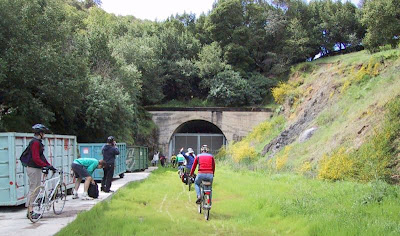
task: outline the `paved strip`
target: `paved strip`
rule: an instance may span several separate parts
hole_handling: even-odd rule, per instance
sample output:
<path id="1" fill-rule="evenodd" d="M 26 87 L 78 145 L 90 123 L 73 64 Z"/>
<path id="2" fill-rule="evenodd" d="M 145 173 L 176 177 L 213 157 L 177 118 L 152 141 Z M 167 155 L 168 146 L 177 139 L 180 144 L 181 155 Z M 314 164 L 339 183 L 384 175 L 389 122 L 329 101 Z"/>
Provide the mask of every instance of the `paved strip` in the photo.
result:
<path id="1" fill-rule="evenodd" d="M 111 197 L 113 193 L 108 193 L 100 192 L 98 199 L 90 200 L 72 199 L 72 195 L 68 195 L 62 215 L 55 215 L 52 210 L 48 211 L 45 211 L 44 216 L 36 223 L 31 223 L 29 219 L 26 218 L 26 209 L 23 205 L 19 206 L 0 207 L 0 235 L 5 235 L 12 236 L 16 235 L 43 236 L 48 236 L 53 235 L 60 231 L 64 227 L 75 219 L 80 212 L 89 210 L 98 203 Z M 142 172 L 130 173 L 126 173 L 123 179 L 114 179 L 111 189 L 115 191 L 129 183 L 129 182 L 142 180 L 147 178 L 156 167 L 148 167 L 150 168 Z M 83 182 L 78 191 L 79 197 L 83 192 Z"/>

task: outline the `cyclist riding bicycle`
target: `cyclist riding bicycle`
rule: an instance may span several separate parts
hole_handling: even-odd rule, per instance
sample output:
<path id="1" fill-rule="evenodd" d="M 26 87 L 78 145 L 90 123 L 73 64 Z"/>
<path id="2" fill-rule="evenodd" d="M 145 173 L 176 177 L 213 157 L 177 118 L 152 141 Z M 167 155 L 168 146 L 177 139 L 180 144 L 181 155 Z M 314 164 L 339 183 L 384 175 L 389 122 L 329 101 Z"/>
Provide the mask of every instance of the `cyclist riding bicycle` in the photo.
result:
<path id="1" fill-rule="evenodd" d="M 195 159 L 190 172 L 190 176 L 193 176 L 195 169 L 196 171 L 197 163 L 199 166 L 198 173 L 196 178 L 195 181 L 195 189 L 197 196 L 196 204 L 200 204 L 201 200 L 200 195 L 200 185 L 202 181 L 208 181 L 212 183 L 215 171 L 215 161 L 213 156 L 209 153 L 208 152 L 209 150 L 207 145 L 203 145 L 201 148 L 201 154 L 197 155 Z M 212 196 L 210 194 L 210 200 Z"/>
<path id="2" fill-rule="evenodd" d="M 179 153 L 177 156 L 177 160 L 178 168 L 179 170 L 180 166 L 183 166 L 184 162 L 185 159 L 183 155 Z"/>
<path id="3" fill-rule="evenodd" d="M 183 152 L 184 148 L 181 148 L 180 150 L 180 154 L 182 154 L 186 160 L 186 166 L 185 171 L 188 175 L 192 167 L 194 160 L 196 156 L 194 154 L 194 150 L 192 148 L 188 148 L 187 153 Z"/>

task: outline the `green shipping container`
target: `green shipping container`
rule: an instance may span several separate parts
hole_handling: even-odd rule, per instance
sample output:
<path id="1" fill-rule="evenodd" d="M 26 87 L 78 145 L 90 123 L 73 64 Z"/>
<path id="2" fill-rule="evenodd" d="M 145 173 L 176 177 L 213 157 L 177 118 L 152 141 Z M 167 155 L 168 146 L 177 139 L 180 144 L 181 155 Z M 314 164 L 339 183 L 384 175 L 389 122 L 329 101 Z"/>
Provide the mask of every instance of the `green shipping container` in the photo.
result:
<path id="1" fill-rule="evenodd" d="M 105 144 L 103 143 L 80 143 L 78 144 L 80 156 L 82 158 L 95 158 L 99 160 L 103 159 L 102 150 L 102 149 Z M 123 178 L 126 171 L 126 162 L 127 152 L 126 143 L 117 143 L 117 146 L 120 152 L 120 154 L 116 156 L 115 163 L 114 176 L 112 177 L 116 178 L 118 176 L 121 178 Z M 92 177 L 96 180 L 102 180 L 104 173 L 102 169 L 96 169 L 94 172 Z"/>
<path id="2" fill-rule="evenodd" d="M 29 191 L 28 178 L 26 170 L 22 165 L 19 159 L 22 153 L 25 149 L 34 135 L 33 133 L 10 133 L 0 133 L 0 206 L 5 206 L 20 205 L 26 203 L 26 197 Z M 63 180 L 67 187 L 67 189 L 72 189 L 74 186 L 74 180 L 71 175 L 71 165 L 73 160 L 77 158 L 77 149 L 76 136 L 64 135 L 56 135 L 46 134 L 43 140 L 44 148 L 44 154 L 48 162 L 56 168 L 58 169 L 62 169 L 64 173 L 64 178 Z"/>
<path id="3" fill-rule="evenodd" d="M 145 170 L 148 166 L 146 165 L 147 161 L 147 159 L 146 152 L 148 148 L 147 147 L 135 146 L 129 146 L 127 149 L 128 156 L 126 161 L 127 171 L 133 172 L 136 171 L 140 171 Z"/>
<path id="4" fill-rule="evenodd" d="M 126 163 L 127 171 L 132 172 L 134 172 L 140 170 L 140 157 L 138 149 L 134 147 L 130 146 L 131 147 L 127 147 L 127 154 Z"/>

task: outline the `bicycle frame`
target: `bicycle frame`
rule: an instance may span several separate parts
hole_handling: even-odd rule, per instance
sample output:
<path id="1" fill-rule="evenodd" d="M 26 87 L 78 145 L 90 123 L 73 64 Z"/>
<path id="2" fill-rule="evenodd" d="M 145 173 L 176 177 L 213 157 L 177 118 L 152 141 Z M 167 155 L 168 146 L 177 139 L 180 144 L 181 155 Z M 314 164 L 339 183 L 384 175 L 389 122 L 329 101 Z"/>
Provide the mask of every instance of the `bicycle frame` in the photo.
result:
<path id="1" fill-rule="evenodd" d="M 54 174 L 54 171 L 50 179 L 44 180 L 43 184 L 45 188 L 44 187 L 45 193 L 45 205 L 47 210 L 49 210 L 54 200 L 53 198 L 58 186 L 63 184 L 63 171 L 58 171 L 59 176 L 53 178 Z M 54 182 L 55 182 L 54 186 L 48 186 Z M 49 195 L 48 192 L 48 191 L 51 191 Z"/>
<path id="2" fill-rule="evenodd" d="M 35 199 L 33 203 L 33 207 L 36 208 L 37 206 L 37 212 L 41 215 L 36 218 L 31 218 L 32 215 L 28 213 L 29 219 L 34 223 L 38 221 L 43 215 L 45 210 L 49 211 L 53 205 L 53 210 L 56 215 L 61 214 L 65 204 L 66 196 L 66 189 L 65 185 L 63 181 L 64 174 L 62 170 L 57 172 L 60 176 L 54 177 L 55 171 L 49 179 L 43 178 L 41 185 L 37 189 L 38 192 Z M 59 201 L 61 199 L 62 206 L 60 210 L 56 210 L 55 203 Z M 60 193 L 56 191 L 61 190 Z"/>
<path id="3" fill-rule="evenodd" d="M 203 181 L 202 182 L 200 185 L 200 194 L 201 202 L 198 206 L 198 212 L 200 213 L 204 212 L 205 219 L 208 220 L 209 220 L 209 214 L 211 207 L 211 201 L 212 203 L 211 196 L 212 190 L 211 185 L 205 185 Z"/>

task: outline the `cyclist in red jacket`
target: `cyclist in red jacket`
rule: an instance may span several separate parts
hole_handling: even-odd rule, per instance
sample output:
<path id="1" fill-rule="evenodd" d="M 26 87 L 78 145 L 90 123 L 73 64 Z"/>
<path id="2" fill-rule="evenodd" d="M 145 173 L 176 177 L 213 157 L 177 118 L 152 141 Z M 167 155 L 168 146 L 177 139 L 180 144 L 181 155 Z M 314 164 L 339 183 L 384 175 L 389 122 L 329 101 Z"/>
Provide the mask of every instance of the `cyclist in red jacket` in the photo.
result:
<path id="1" fill-rule="evenodd" d="M 190 176 L 194 176 L 193 175 L 198 163 L 199 167 L 197 176 L 195 180 L 195 189 L 197 196 L 196 204 L 200 204 L 201 201 L 200 196 L 200 185 L 202 181 L 208 181 L 212 183 L 215 171 L 215 161 L 213 156 L 209 153 L 208 152 L 209 150 L 206 144 L 201 147 L 201 154 L 197 155 L 195 159 L 190 172 Z M 210 197 L 211 199 L 211 194 Z"/>

